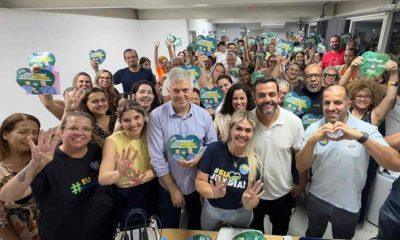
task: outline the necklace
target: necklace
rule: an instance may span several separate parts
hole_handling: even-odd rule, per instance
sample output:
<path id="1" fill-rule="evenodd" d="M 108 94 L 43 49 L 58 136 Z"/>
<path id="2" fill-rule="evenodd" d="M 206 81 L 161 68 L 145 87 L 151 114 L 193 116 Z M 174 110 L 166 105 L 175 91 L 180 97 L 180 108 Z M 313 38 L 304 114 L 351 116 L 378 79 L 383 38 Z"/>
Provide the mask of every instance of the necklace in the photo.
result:
<path id="1" fill-rule="evenodd" d="M 238 163 L 243 159 L 241 157 L 237 157 L 233 155 L 232 154 L 232 158 L 234 163 L 234 167 L 237 168 Z M 236 159 L 238 160 L 235 160 Z"/>

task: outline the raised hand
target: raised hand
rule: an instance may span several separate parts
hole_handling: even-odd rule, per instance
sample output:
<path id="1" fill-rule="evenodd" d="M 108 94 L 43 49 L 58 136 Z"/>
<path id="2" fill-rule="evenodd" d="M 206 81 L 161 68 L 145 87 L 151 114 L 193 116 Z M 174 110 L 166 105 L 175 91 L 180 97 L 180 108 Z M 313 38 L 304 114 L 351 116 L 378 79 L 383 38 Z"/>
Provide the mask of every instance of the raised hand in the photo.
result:
<path id="1" fill-rule="evenodd" d="M 215 185 L 211 180 L 210 183 L 213 193 L 213 198 L 220 198 L 224 197 L 226 193 L 226 189 L 227 185 L 229 182 L 229 178 L 224 178 L 223 176 L 217 175 L 214 180 L 215 180 Z"/>
<path id="2" fill-rule="evenodd" d="M 73 90 L 66 94 L 65 99 L 65 112 L 73 112 L 79 110 L 80 104 L 86 93 L 84 89 L 77 89 L 77 88 Z"/>
<path id="3" fill-rule="evenodd" d="M 242 202 L 244 207 L 248 208 L 252 208 L 256 207 L 262 194 L 265 192 L 260 190 L 264 189 L 263 188 L 263 184 L 259 179 L 253 186 L 250 182 L 245 192 L 243 193 L 242 198 Z"/>
<path id="4" fill-rule="evenodd" d="M 127 147 L 129 148 L 124 148 L 122 151 L 120 156 L 115 155 L 117 165 L 117 169 L 122 176 L 128 176 L 128 170 L 132 170 L 133 172 L 134 167 L 134 163 L 136 159 L 137 155 L 137 150 L 132 150 L 131 146 Z"/>
<path id="5" fill-rule="evenodd" d="M 160 44 L 160 41 L 155 41 L 154 43 L 154 47 L 158 49 Z"/>
<path id="6" fill-rule="evenodd" d="M 395 61 L 391 60 L 389 60 L 385 65 L 385 70 L 389 72 L 392 71 L 397 72 L 398 70 L 398 65 Z"/>
<path id="7" fill-rule="evenodd" d="M 132 170 L 130 174 L 129 173 L 129 177 L 131 184 L 131 186 L 136 186 L 145 183 L 145 180 L 146 174 L 138 169 L 133 168 L 130 170 Z"/>
<path id="8" fill-rule="evenodd" d="M 99 70 L 99 66 L 97 62 L 93 59 L 90 60 L 92 61 L 90 61 L 92 69 L 97 73 Z"/>
<path id="9" fill-rule="evenodd" d="M 43 167 L 53 160 L 55 149 L 59 141 L 60 137 L 60 132 L 57 131 L 57 128 L 51 128 L 46 131 L 40 130 L 39 136 L 37 145 L 34 143 L 30 136 L 26 137 L 31 150 L 32 164 L 33 164 L 38 167 Z"/>
<path id="10" fill-rule="evenodd" d="M 357 58 L 352 61 L 354 62 L 352 62 L 350 67 L 353 68 L 359 68 L 363 63 L 363 58 L 361 56 L 357 57 Z"/>

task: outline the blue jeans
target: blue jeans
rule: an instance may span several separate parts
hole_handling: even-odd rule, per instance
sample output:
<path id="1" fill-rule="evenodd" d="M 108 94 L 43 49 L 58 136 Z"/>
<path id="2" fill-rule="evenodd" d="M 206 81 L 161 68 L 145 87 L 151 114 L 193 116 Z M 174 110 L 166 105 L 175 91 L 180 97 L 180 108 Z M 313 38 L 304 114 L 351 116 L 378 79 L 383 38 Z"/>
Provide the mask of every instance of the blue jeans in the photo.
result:
<path id="1" fill-rule="evenodd" d="M 170 193 L 161 186 L 159 188 L 159 199 L 160 219 L 162 223 L 162 228 L 179 228 L 179 224 L 181 213 L 181 208 L 177 208 L 173 206 L 171 199 Z M 200 199 L 200 195 L 195 190 L 192 194 L 184 195 L 185 203 L 185 208 L 188 213 L 189 217 L 188 224 L 188 229 L 196 230 L 200 230 L 200 222 L 201 208 L 202 210 Z"/>
<path id="2" fill-rule="evenodd" d="M 350 239 L 354 236 L 359 217 L 359 213 L 353 213 L 340 208 L 338 208 L 331 204 L 320 199 L 309 193 L 308 204 L 307 211 L 309 220 L 308 227 L 306 234 L 307 237 L 315 237 L 322 238 L 324 234 L 327 227 L 328 221 L 332 223 L 332 234 L 334 239 Z"/>
<path id="3" fill-rule="evenodd" d="M 248 210 L 243 207 L 239 209 L 223 209 L 212 206 L 205 198 L 204 204 L 201 215 L 201 225 L 203 230 L 213 230 L 217 226 L 219 222 L 227 223 L 235 227 L 242 228 L 248 228 L 252 222 L 253 216 L 253 209 Z"/>

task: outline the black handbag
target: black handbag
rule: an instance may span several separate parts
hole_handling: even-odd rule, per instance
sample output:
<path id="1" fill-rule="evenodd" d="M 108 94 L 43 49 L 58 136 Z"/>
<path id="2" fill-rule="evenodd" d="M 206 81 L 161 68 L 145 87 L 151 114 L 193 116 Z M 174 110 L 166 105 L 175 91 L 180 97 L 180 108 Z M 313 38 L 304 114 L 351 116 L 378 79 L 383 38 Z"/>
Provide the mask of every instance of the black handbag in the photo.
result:
<path id="1" fill-rule="evenodd" d="M 131 209 L 125 221 L 123 229 L 120 225 L 116 232 L 114 236 L 114 240 L 160 240 L 162 231 L 161 222 L 157 216 L 152 216 L 147 220 L 147 215 L 145 211 L 141 209 Z M 143 224 L 131 227 L 127 227 L 127 224 L 130 218 L 135 215 L 140 215 L 143 221 Z"/>

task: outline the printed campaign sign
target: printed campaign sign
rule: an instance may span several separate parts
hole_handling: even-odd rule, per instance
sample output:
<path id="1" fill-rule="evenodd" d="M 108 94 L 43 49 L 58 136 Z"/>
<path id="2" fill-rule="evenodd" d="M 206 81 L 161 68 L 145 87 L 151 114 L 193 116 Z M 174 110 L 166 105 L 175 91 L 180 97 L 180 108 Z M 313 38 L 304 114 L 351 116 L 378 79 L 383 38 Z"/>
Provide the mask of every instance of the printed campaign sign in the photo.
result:
<path id="1" fill-rule="evenodd" d="M 241 27 L 240 30 L 240 34 L 242 37 L 242 38 L 249 32 L 247 28 L 245 27 Z"/>
<path id="2" fill-rule="evenodd" d="M 286 36 L 287 40 L 289 40 L 293 37 L 294 33 L 292 32 L 286 32 Z"/>
<path id="3" fill-rule="evenodd" d="M 324 44 L 320 43 L 318 43 L 317 46 L 317 52 L 320 53 L 325 53 L 327 48 L 326 47 Z"/>
<path id="4" fill-rule="evenodd" d="M 179 38 L 170 34 L 167 37 L 167 41 L 171 42 L 174 46 L 178 47 L 182 46 L 182 40 Z"/>
<path id="5" fill-rule="evenodd" d="M 197 81 L 199 80 L 201 73 L 201 71 L 199 67 L 195 65 L 186 65 L 182 66 L 183 69 L 187 71 L 191 74 L 191 78 L 193 82 L 195 80 Z"/>
<path id="6" fill-rule="evenodd" d="M 257 40 L 255 38 L 251 37 L 248 39 L 249 46 L 250 45 L 256 45 L 257 44 Z"/>
<path id="7" fill-rule="evenodd" d="M 217 87 L 215 87 L 211 89 L 207 88 L 201 88 L 200 91 L 200 99 L 203 104 L 206 107 L 204 108 L 211 107 L 214 109 L 218 107 L 222 102 L 224 97 L 224 94 L 221 88 Z"/>
<path id="8" fill-rule="evenodd" d="M 92 50 L 89 52 L 89 56 L 90 60 L 95 60 L 97 64 L 102 64 L 106 58 L 106 54 L 104 50 L 100 49 L 96 50 Z"/>
<path id="9" fill-rule="evenodd" d="M 292 42 L 281 39 L 279 39 L 276 43 L 275 51 L 277 55 L 287 56 L 293 52 L 294 46 Z"/>
<path id="10" fill-rule="evenodd" d="M 265 58 L 266 56 L 264 52 L 261 52 L 257 51 L 256 54 L 256 59 L 259 59 L 261 63 L 262 63 L 262 62 Z"/>
<path id="11" fill-rule="evenodd" d="M 311 106 L 311 101 L 309 97 L 305 96 L 298 96 L 298 94 L 292 91 L 286 95 L 286 96 L 284 100 L 284 108 L 292 112 L 297 115 L 301 115 L 308 112 Z"/>
<path id="12" fill-rule="evenodd" d="M 298 46 L 294 47 L 293 53 L 294 51 L 294 53 L 299 52 L 303 52 L 304 51 L 304 47 L 302 46 Z"/>
<path id="13" fill-rule="evenodd" d="M 232 41 L 233 43 L 237 44 L 239 40 L 238 38 L 234 38 Z"/>
<path id="14" fill-rule="evenodd" d="M 55 82 L 55 77 L 53 73 L 49 71 L 45 70 L 39 70 L 35 73 L 31 75 L 31 70 L 28 68 L 22 68 L 17 70 L 16 77 L 17 82 L 28 95 L 33 94 L 54 95 L 58 93 L 59 89 L 58 90 L 53 86 Z"/>
<path id="15" fill-rule="evenodd" d="M 369 78 L 373 78 L 379 76 L 385 72 L 385 70 L 384 65 L 390 60 L 390 56 L 388 54 L 382 53 L 381 54 L 369 51 L 368 51 L 362 54 L 363 61 L 363 63 L 360 67 L 360 70 L 365 76 Z"/>
<path id="16" fill-rule="evenodd" d="M 314 48 L 316 47 L 318 42 L 316 38 L 313 36 L 309 37 L 305 37 L 303 41 L 304 46 L 308 47 L 309 48 Z"/>
<path id="17" fill-rule="evenodd" d="M 168 148 L 174 160 L 190 160 L 194 158 L 199 151 L 201 145 L 200 141 L 198 137 L 194 135 L 189 135 L 185 137 L 178 135 L 174 135 L 169 139 L 168 144 Z"/>
<path id="18" fill-rule="evenodd" d="M 264 77 L 264 74 L 260 71 L 254 71 L 252 75 L 251 76 L 252 83 L 256 82 L 258 79 Z"/>
<path id="19" fill-rule="evenodd" d="M 344 33 L 340 35 L 341 41 L 341 42 L 345 44 L 350 40 L 352 39 L 352 34 L 350 33 Z"/>
<path id="20" fill-rule="evenodd" d="M 303 118 L 301 118 L 304 129 L 305 129 L 313 123 L 317 121 L 318 121 L 324 117 L 322 115 L 318 116 L 316 116 L 312 114 L 306 114 L 301 117 Z"/>
<path id="21" fill-rule="evenodd" d="M 232 76 L 230 77 L 237 78 L 239 77 L 239 68 L 231 68 L 229 71 L 230 75 Z"/>
<path id="22" fill-rule="evenodd" d="M 278 34 L 275 32 L 268 32 L 267 34 L 266 32 L 266 37 L 273 39 L 277 39 L 276 38 Z"/>
<path id="23" fill-rule="evenodd" d="M 215 52 L 217 48 L 217 41 L 215 38 L 211 37 L 206 37 L 202 35 L 198 35 L 200 36 L 197 36 L 197 42 L 196 40 L 197 49 L 199 49 L 203 51 L 204 52 Z"/>
<path id="24" fill-rule="evenodd" d="M 273 42 L 273 39 L 267 37 L 262 40 L 262 44 L 266 47 L 267 46 Z"/>
<path id="25" fill-rule="evenodd" d="M 55 57 L 53 53 L 49 52 L 45 51 L 47 52 L 31 53 L 29 56 L 29 65 L 30 67 L 35 66 L 43 68 L 49 66 L 54 66 L 56 59 L 55 61 Z"/>

